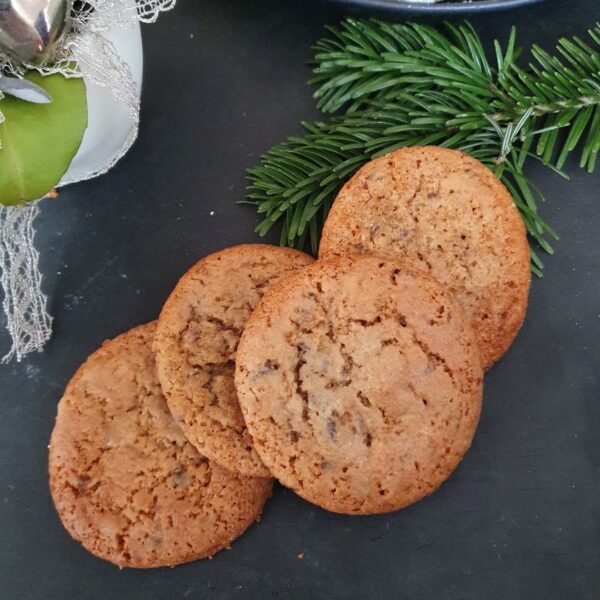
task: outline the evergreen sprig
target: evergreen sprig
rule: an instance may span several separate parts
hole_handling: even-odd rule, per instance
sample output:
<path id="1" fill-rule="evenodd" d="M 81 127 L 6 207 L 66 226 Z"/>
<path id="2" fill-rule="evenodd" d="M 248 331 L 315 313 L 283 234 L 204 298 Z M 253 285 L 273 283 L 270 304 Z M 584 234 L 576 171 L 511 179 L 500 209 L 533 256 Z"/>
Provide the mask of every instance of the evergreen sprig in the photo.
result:
<path id="1" fill-rule="evenodd" d="M 418 24 L 390 24 L 378 20 L 348 20 L 329 30 L 330 36 L 318 42 L 313 82 L 319 85 L 315 94 L 320 108 L 327 113 L 338 113 L 327 122 L 305 123 L 306 135 L 292 137 L 268 151 L 262 158 L 261 165 L 249 170 L 249 199 L 265 217 L 256 230 L 263 236 L 274 224 L 283 221 L 281 244 L 303 246 L 309 234 L 314 251 L 317 245 L 319 229 L 339 189 L 350 176 L 368 160 L 404 146 L 433 144 L 463 150 L 490 167 L 510 190 L 535 245 L 552 254 L 549 238 L 557 239 L 556 233 L 540 218 L 537 203 L 543 196 L 524 174 L 527 160 L 536 159 L 559 173 L 571 152 L 579 149 L 581 166 L 593 171 L 600 147 L 600 25 L 589 31 L 590 45 L 577 38 L 559 40 L 554 57 L 536 45 L 531 50 L 532 62 L 520 67 L 514 28 L 504 46 L 495 41 L 493 62 L 487 57 L 479 36 L 467 22 L 459 27 L 447 23 L 442 31 Z M 532 247 L 532 270 L 541 275 L 542 264 Z"/>

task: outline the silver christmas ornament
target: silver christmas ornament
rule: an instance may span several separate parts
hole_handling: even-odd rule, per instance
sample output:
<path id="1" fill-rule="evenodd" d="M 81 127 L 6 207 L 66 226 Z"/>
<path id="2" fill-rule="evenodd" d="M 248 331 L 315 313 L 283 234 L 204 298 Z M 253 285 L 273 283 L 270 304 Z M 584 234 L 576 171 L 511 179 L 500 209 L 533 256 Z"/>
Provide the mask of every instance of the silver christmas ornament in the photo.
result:
<path id="1" fill-rule="evenodd" d="M 66 23 L 70 13 L 72 0 L 0 0 L 0 49 L 21 62 L 40 64 L 49 56 L 64 32 Z"/>

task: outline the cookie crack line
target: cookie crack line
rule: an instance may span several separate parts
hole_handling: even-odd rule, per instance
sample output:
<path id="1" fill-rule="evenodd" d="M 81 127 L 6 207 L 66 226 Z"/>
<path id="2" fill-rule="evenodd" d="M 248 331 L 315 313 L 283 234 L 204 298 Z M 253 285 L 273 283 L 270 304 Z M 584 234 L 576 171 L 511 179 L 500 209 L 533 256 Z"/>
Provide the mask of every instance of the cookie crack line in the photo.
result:
<path id="1" fill-rule="evenodd" d="M 421 350 L 425 355 L 430 363 L 436 364 L 442 367 L 453 383 L 455 387 L 457 383 L 455 380 L 453 370 L 448 365 L 444 358 L 431 350 L 427 344 L 417 336 L 413 329 L 411 327 L 413 341 L 418 345 Z"/>
<path id="2" fill-rule="evenodd" d="M 425 395 L 421 394 L 418 393 L 413 383 L 409 382 L 407 385 L 407 388 L 415 399 L 420 400 L 425 407 L 429 406 L 429 402 Z"/>
<path id="3" fill-rule="evenodd" d="M 234 373 L 235 367 L 235 360 L 228 360 L 221 362 L 207 362 L 200 366 L 199 367 L 202 371 L 206 372 L 209 376 L 214 377 L 221 375 L 225 375 Z"/>
<path id="4" fill-rule="evenodd" d="M 317 293 L 312 292 L 307 296 L 312 299 L 323 315 L 323 321 L 318 325 L 326 324 L 326 335 L 339 352 L 344 362 L 341 373 L 341 380 L 328 383 L 328 389 L 346 387 L 351 383 L 350 377 L 355 366 L 361 367 L 355 363 L 351 354 L 346 351 L 346 344 L 339 340 L 332 322 L 329 309 L 325 306 L 322 300 L 322 296 L 325 295 L 321 282 L 317 281 L 315 285 Z M 371 322 L 359 319 L 350 320 L 350 322 L 355 322 L 365 327 L 382 322 L 380 315 Z M 303 333 L 308 334 L 312 333 L 312 329 L 301 328 L 300 324 L 293 320 L 291 320 L 298 328 Z"/>
<path id="5" fill-rule="evenodd" d="M 361 319 L 350 319 L 349 322 L 357 324 L 365 328 L 371 327 L 382 322 L 382 318 L 380 314 L 378 316 L 371 320 Z"/>
<path id="6" fill-rule="evenodd" d="M 305 422 L 309 422 L 310 419 L 309 414 L 309 392 L 303 388 L 304 384 L 300 372 L 302 368 L 306 363 L 306 359 L 304 357 L 308 349 L 306 345 L 302 342 L 296 346 L 298 357 L 296 364 L 293 370 L 295 386 L 295 390 L 303 402 L 302 418 Z"/>
<path id="7" fill-rule="evenodd" d="M 412 195 L 408 200 L 406 204 L 411 217 L 415 223 L 419 223 L 418 217 L 414 214 L 413 209 L 414 203 L 417 197 L 421 192 L 424 185 L 425 177 L 419 169 L 419 179 L 415 190 Z M 395 176 L 394 169 L 391 169 L 392 178 L 396 186 L 398 186 L 397 180 Z M 394 212 L 400 208 L 399 204 L 397 202 L 394 207 Z M 403 186 L 399 186 L 400 188 Z"/>
<path id="8" fill-rule="evenodd" d="M 228 324 L 220 318 L 213 315 L 208 315 L 204 316 L 199 312 L 195 306 L 190 306 L 189 309 L 191 313 L 191 316 L 182 330 L 177 333 L 175 347 L 180 348 L 184 347 L 183 339 L 189 332 L 192 327 L 204 321 L 217 326 L 219 333 L 228 332 L 232 333 L 239 342 L 243 329 Z M 194 364 L 186 357 L 188 365 L 194 368 L 203 366 Z"/>
<path id="9" fill-rule="evenodd" d="M 233 333 L 238 339 L 242 334 L 244 330 L 233 325 L 228 324 L 222 319 L 213 315 L 208 315 L 210 316 L 206 316 L 206 321 L 219 327 L 221 332 L 227 331 Z M 195 319 L 200 320 L 196 317 L 195 315 Z"/>

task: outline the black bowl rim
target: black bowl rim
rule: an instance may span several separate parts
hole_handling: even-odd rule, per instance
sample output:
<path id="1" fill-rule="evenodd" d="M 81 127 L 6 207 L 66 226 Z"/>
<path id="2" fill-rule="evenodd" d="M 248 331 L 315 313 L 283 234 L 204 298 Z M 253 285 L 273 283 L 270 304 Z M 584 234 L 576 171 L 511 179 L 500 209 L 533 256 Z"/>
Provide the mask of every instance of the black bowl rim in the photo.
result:
<path id="1" fill-rule="evenodd" d="M 504 9 L 515 8 L 540 2 L 544 0 L 474 0 L 470 2 L 443 3 L 429 4 L 406 2 L 402 0 L 334 0 L 338 3 L 362 8 L 369 8 L 391 12 L 434 13 L 439 14 L 479 12 L 490 11 Z"/>

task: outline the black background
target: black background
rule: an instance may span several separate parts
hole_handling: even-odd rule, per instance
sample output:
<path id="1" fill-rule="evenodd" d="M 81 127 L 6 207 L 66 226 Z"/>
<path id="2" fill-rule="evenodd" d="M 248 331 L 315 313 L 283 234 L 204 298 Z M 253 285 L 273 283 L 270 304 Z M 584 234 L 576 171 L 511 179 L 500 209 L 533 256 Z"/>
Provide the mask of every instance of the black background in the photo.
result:
<path id="1" fill-rule="evenodd" d="M 10 600 L 230 598 L 343 599 L 596 599 L 600 597 L 600 175 L 590 176 L 570 164 L 570 183 L 533 165 L 531 175 L 548 197 L 542 213 L 562 235 L 554 257 L 545 257 L 546 277 L 533 282 L 528 319 L 510 353 L 487 376 L 483 417 L 473 448 L 449 482 L 430 498 L 395 514 L 362 518 L 331 515 L 278 488 L 261 523 L 213 560 L 148 572 L 118 569 L 89 555 L 66 535 L 53 509 L 47 486 L 47 445 L 61 391 L 80 362 L 105 339 L 154 318 L 179 276 L 201 256 L 228 245 L 258 240 L 253 232 L 258 219 L 253 207 L 236 204 L 244 195 L 244 169 L 255 164 L 261 151 L 299 130 L 299 121 L 317 116 L 306 81 L 311 44 L 323 33 L 323 24 L 336 22 L 345 13 L 342 5 L 272 0 L 185 0 L 144 32 L 146 66 L 140 137 L 136 145 L 112 172 L 96 180 L 65 188 L 57 200 L 44 202 L 36 233 L 50 309 L 55 318 L 55 335 L 43 353 L 0 369 L 0 599 Z M 487 39 L 507 36 L 510 24 L 517 24 L 523 46 L 537 41 L 549 49 L 559 35 L 583 34 L 600 16 L 598 0 L 549 0 L 531 7 L 473 17 L 473 22 Z M 0 334 L 0 353 L 8 350 L 8 336 Z"/>

